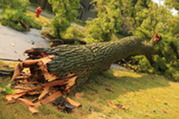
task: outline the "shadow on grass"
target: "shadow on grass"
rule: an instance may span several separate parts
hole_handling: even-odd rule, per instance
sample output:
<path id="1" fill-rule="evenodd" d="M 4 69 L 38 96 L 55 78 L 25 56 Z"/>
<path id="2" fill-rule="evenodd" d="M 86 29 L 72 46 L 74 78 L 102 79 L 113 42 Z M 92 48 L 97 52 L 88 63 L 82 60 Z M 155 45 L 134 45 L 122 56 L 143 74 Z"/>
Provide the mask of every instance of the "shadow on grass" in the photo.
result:
<path id="1" fill-rule="evenodd" d="M 49 104 L 41 106 L 38 108 L 40 112 L 38 115 L 33 115 L 28 111 L 27 107 L 22 105 L 18 103 L 12 105 L 8 105 L 6 100 L 4 99 L 3 94 L 0 94 L 0 118 L 3 119 L 18 119 L 22 118 L 27 119 L 56 119 L 60 118 L 65 119 L 80 119 L 78 118 L 84 119 L 99 118 L 102 116 L 107 116 L 105 115 L 112 116 L 118 116 L 118 112 L 109 114 L 105 114 L 105 111 L 109 110 L 110 106 L 107 110 L 103 109 L 107 104 L 106 101 L 109 100 L 114 100 L 118 98 L 122 95 L 132 92 L 136 92 L 140 90 L 144 90 L 161 87 L 165 87 L 169 86 L 169 81 L 164 79 L 164 77 L 160 76 L 151 75 L 145 74 L 141 74 L 133 72 L 125 71 L 110 70 L 106 72 L 96 76 L 90 79 L 88 83 L 80 87 L 76 92 L 80 92 L 85 94 L 82 98 L 75 98 L 74 93 L 69 96 L 82 104 L 82 107 L 74 110 L 74 113 L 70 114 L 68 114 L 61 112 L 55 107 Z M 2 77 L 0 77 L 0 87 L 7 85 L 10 78 Z"/>
<path id="2" fill-rule="evenodd" d="M 71 97 L 75 100 L 79 102 L 83 105 L 81 108 L 76 109 L 77 112 L 83 111 L 83 115 L 78 117 L 88 119 L 95 118 L 99 118 L 103 117 L 111 119 L 115 118 L 118 119 L 120 115 L 125 117 L 126 118 L 141 119 L 145 117 L 145 115 L 140 114 L 140 110 L 148 110 L 148 113 L 151 114 L 150 111 L 153 107 L 148 108 L 148 104 L 150 106 L 154 105 L 155 106 L 152 101 L 156 102 L 154 101 L 156 100 L 150 100 L 153 96 L 158 98 L 162 97 L 166 98 L 164 93 L 158 96 L 158 92 L 160 94 L 160 90 L 166 89 L 166 88 L 170 86 L 171 81 L 167 80 L 162 76 L 145 74 L 141 73 L 137 73 L 129 71 L 125 71 L 109 70 L 109 71 L 93 77 L 84 85 L 79 88 L 78 89 L 75 93 L 81 93 L 85 95 L 81 98 L 77 98 L 73 96 Z M 119 109 L 115 106 L 116 104 L 123 105 L 127 105 L 131 108 L 133 104 L 137 105 L 141 105 L 141 101 L 142 102 L 144 107 L 140 108 L 133 108 L 129 111 L 126 112 Z M 128 117 L 131 113 L 133 117 Z M 133 116 L 133 115 L 138 115 L 137 117 Z M 127 102 L 130 101 L 130 103 Z M 150 93 L 148 94 L 145 93 Z M 156 115 L 151 115 L 154 116 Z"/>
<path id="3" fill-rule="evenodd" d="M 129 92 L 136 92 L 140 90 L 144 90 L 154 88 L 171 86 L 169 85 L 169 81 L 164 78 L 166 77 L 156 75 L 152 75 L 125 71 L 110 70 L 97 76 L 90 79 L 88 83 L 83 86 L 79 88 L 77 92 L 83 92 L 93 94 L 97 94 L 107 100 L 114 99 L 120 96 Z"/>

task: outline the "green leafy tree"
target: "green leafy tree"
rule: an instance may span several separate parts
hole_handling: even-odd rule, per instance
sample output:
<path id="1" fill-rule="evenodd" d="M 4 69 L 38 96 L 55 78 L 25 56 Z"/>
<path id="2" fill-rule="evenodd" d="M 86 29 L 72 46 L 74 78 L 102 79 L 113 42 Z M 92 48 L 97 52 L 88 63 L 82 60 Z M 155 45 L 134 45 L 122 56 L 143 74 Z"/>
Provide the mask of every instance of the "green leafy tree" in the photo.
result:
<path id="1" fill-rule="evenodd" d="M 135 36 L 136 35 L 143 37 L 148 37 L 148 39 L 152 35 L 156 33 L 160 33 L 165 32 L 167 25 L 166 26 L 167 18 L 171 17 L 171 13 L 167 8 L 163 6 L 159 6 L 155 3 L 150 3 L 149 6 L 149 8 L 142 9 L 142 10 L 137 12 L 136 19 L 140 21 L 140 24 L 137 26 L 135 28 L 132 32 Z"/>
<path id="2" fill-rule="evenodd" d="M 149 8 L 149 4 L 151 3 L 151 0 L 122 0 L 118 3 L 120 3 L 119 7 L 120 9 L 120 18 L 118 19 L 122 19 L 122 26 L 121 24 L 122 29 L 119 29 L 118 32 L 124 34 L 131 34 L 136 28 L 136 27 L 140 26 L 140 25 L 142 22 L 143 18 L 141 17 L 137 17 L 140 11 L 144 10 L 145 9 Z"/>
<path id="3" fill-rule="evenodd" d="M 61 32 L 64 32 L 70 25 L 73 20 L 77 17 L 78 13 L 78 9 L 80 6 L 79 1 L 81 0 L 49 0 L 49 2 L 52 6 L 52 9 L 54 13 L 55 11 L 55 16 L 52 21 L 52 25 L 54 30 L 54 34 L 56 38 L 61 38 Z"/>
<path id="4" fill-rule="evenodd" d="M 86 26 L 87 38 L 88 42 L 96 42 L 107 41 L 111 40 L 111 35 L 114 33 L 118 33 L 128 35 L 129 33 L 132 34 L 135 30 L 136 28 L 140 26 L 144 18 L 138 17 L 139 12 L 145 9 L 149 8 L 149 4 L 153 1 L 149 0 L 110 0 L 112 1 L 104 0 L 93 0 L 93 3 L 95 3 L 97 12 L 98 12 L 97 18 L 93 19 L 92 21 L 88 21 Z"/>
<path id="5" fill-rule="evenodd" d="M 111 40 L 111 35 L 117 30 L 115 29 L 119 29 L 121 21 L 119 18 L 119 2 L 116 0 L 110 0 L 112 1 L 106 0 L 93 0 L 93 4 L 95 4 L 96 10 L 98 13 L 96 18 L 90 21 L 87 21 L 86 31 L 87 35 L 86 37 L 89 43 L 90 42 L 98 42 L 107 41 Z"/>
<path id="6" fill-rule="evenodd" d="M 179 0 L 165 0 L 165 4 L 171 8 L 176 8 L 174 9 L 179 10 Z"/>
<path id="7" fill-rule="evenodd" d="M 0 0 L 0 7 L 2 12 L 0 14 L 1 15 L 0 20 L 2 24 L 10 27 L 15 29 L 19 31 L 25 31 L 30 29 L 30 27 L 36 28 L 40 29 L 41 27 L 41 25 L 37 22 L 33 20 L 33 17 L 29 16 L 26 15 L 26 8 L 29 4 L 29 1 L 27 0 Z"/>
<path id="8" fill-rule="evenodd" d="M 132 32 L 135 35 L 145 38 L 150 38 L 150 36 L 156 33 L 160 34 L 163 38 L 163 39 L 156 48 L 157 54 L 149 58 L 153 61 L 148 62 L 144 57 L 142 59 L 143 63 L 139 62 L 140 66 L 140 69 L 146 69 L 143 67 L 150 66 L 146 64 L 149 63 L 155 68 L 150 67 L 148 71 L 152 69 L 153 69 L 154 72 L 163 73 L 168 76 L 175 80 L 179 79 L 179 76 L 177 75 L 179 72 L 177 72 L 178 70 L 179 62 L 178 64 L 179 54 L 179 48 L 178 33 L 178 26 L 178 16 L 173 16 L 171 12 L 164 6 L 159 6 L 155 3 L 151 3 L 150 5 L 149 3 L 149 8 L 144 9 L 138 12 L 136 16 L 137 18 L 138 19 L 142 21 L 140 25 L 135 28 Z"/>
<path id="9" fill-rule="evenodd" d="M 26 8 L 29 4 L 29 0 L 0 0 L 0 6 L 1 8 L 5 8 L 6 9 L 7 8 L 19 10 L 22 12 L 26 11 Z"/>

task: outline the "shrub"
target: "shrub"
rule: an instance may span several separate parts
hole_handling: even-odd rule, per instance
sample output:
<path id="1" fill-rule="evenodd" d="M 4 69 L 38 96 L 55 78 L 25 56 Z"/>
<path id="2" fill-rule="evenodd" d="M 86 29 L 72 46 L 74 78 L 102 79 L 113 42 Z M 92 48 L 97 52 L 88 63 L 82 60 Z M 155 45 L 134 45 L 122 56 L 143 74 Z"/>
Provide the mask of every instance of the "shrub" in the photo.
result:
<path id="1" fill-rule="evenodd" d="M 40 25 L 35 21 L 34 21 L 32 17 L 24 15 L 24 13 L 23 12 L 19 12 L 18 10 L 9 9 L 5 9 L 3 14 L 2 15 L 1 22 L 2 24 L 13 28 L 14 29 L 18 30 L 19 31 L 25 31 L 29 29 L 24 25 L 26 25 L 33 28 L 41 29 L 42 26 Z"/>
<path id="2" fill-rule="evenodd" d="M 29 30 L 29 27 L 38 28 L 36 29 L 41 29 L 41 25 L 35 21 L 34 20 L 32 17 L 26 15 L 26 8 L 29 4 L 29 1 L 27 0 L 0 0 L 0 6 L 2 11 L 0 20 L 2 24 L 13 28 L 19 31 L 22 31 Z"/>
<path id="3" fill-rule="evenodd" d="M 0 8 L 2 8 L 7 9 L 5 8 L 10 9 L 14 9 L 18 10 L 22 12 L 25 12 L 26 11 L 26 7 L 30 4 L 29 0 L 0 0 Z"/>
<path id="4" fill-rule="evenodd" d="M 83 39 L 85 37 L 84 34 L 84 30 L 79 28 L 75 26 L 72 26 L 68 28 L 67 29 L 63 34 L 64 35 L 62 35 L 64 39 Z"/>

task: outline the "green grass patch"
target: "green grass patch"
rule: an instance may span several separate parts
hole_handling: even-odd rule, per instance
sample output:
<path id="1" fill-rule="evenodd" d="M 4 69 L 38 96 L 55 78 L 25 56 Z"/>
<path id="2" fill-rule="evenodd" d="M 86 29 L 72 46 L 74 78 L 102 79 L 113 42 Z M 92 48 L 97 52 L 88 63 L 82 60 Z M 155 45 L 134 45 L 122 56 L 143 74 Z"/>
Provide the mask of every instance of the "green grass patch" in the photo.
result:
<path id="1" fill-rule="evenodd" d="M 28 16 L 32 17 L 34 21 L 35 21 L 39 24 L 41 24 L 41 26 L 46 26 L 50 24 L 51 20 L 46 17 L 45 17 L 41 15 L 37 18 L 36 16 L 35 18 L 35 12 L 32 12 L 28 10 L 26 14 Z"/>
<path id="2" fill-rule="evenodd" d="M 34 3 L 30 3 L 30 7 L 34 8 L 35 9 L 41 5 L 39 5 Z M 56 14 L 51 11 L 47 9 L 43 9 L 43 11 L 49 14 L 55 15 Z"/>
<path id="3" fill-rule="evenodd" d="M 35 17 L 35 13 L 30 11 L 23 12 L 18 10 L 10 9 L 5 9 L 3 12 L 2 17 L 0 19 L 1 23 L 6 26 L 8 26 L 19 31 L 28 31 L 30 26 L 30 28 L 33 28 L 40 29 L 44 26 L 46 26 L 50 24 L 50 20 L 48 18 L 41 16 L 39 18 Z"/>
<path id="4" fill-rule="evenodd" d="M 74 94 L 69 95 L 71 98 L 81 103 L 82 107 L 75 109 L 73 113 L 69 114 L 60 111 L 55 107 L 50 104 L 43 105 L 38 108 L 40 112 L 36 115 L 32 115 L 28 110 L 26 106 L 18 103 L 14 104 L 7 104 L 7 102 L 4 98 L 4 94 L 0 94 L 0 107 L 4 107 L 0 109 L 0 118 L 3 119 L 60 119 L 58 118 L 65 119 L 95 119 L 93 118 L 100 119 L 121 119 L 119 118 L 126 119 L 177 119 L 179 116 L 178 108 L 179 109 L 178 101 L 179 97 L 179 84 L 165 79 L 165 77 L 156 75 L 150 75 L 142 73 L 136 73 L 131 71 L 127 71 L 109 70 L 109 71 L 93 77 L 89 82 L 78 89 L 75 93 L 80 93 L 84 95 L 80 97 L 75 97 Z M 0 77 L 0 86 L 7 85 L 10 78 L 4 77 Z M 121 105 L 121 107 L 118 106 Z"/>
<path id="5" fill-rule="evenodd" d="M 0 61 L 0 70 L 13 70 L 13 68 L 17 63 L 18 62 L 13 62 L 9 61 L 5 62 L 4 61 Z"/>

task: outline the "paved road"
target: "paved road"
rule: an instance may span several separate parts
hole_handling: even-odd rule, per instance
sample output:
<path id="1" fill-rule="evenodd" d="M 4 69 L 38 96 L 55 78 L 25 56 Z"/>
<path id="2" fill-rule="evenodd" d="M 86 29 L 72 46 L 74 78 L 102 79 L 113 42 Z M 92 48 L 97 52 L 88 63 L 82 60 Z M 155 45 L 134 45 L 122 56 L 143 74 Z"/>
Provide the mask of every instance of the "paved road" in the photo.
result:
<path id="1" fill-rule="evenodd" d="M 0 26 L 0 58 L 6 58 L 15 59 L 22 58 L 20 59 L 25 59 L 27 56 L 24 55 L 23 52 L 28 49 L 39 47 L 47 48 L 50 47 L 48 40 L 42 37 L 39 30 L 33 29 L 32 29 L 28 32 L 19 32 L 8 27 L 4 26 Z"/>

